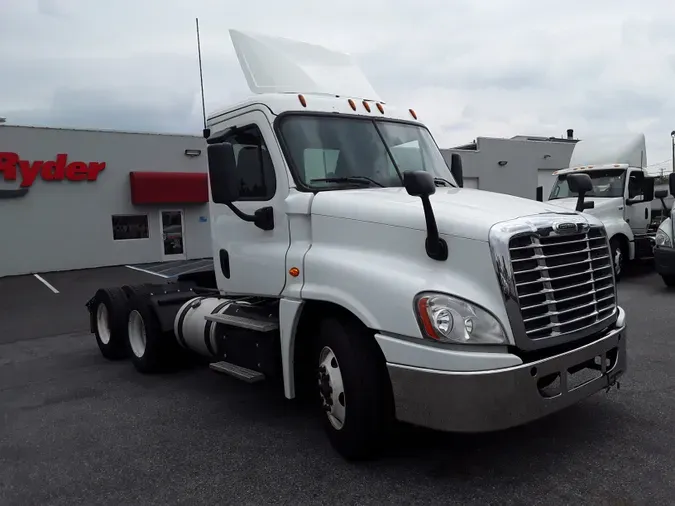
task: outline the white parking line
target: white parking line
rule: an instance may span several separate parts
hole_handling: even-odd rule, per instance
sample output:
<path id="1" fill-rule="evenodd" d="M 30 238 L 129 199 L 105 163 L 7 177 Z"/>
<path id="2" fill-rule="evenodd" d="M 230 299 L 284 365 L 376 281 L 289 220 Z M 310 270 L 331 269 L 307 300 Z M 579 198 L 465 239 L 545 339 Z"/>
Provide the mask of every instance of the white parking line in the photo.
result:
<path id="1" fill-rule="evenodd" d="M 40 281 L 52 291 L 53 293 L 58 294 L 60 293 L 56 288 L 38 274 L 34 274 L 34 277 Z"/>
<path id="2" fill-rule="evenodd" d="M 133 266 L 129 265 L 126 265 L 127 268 L 141 272 L 157 276 L 166 279 L 170 277 L 159 273 Z"/>

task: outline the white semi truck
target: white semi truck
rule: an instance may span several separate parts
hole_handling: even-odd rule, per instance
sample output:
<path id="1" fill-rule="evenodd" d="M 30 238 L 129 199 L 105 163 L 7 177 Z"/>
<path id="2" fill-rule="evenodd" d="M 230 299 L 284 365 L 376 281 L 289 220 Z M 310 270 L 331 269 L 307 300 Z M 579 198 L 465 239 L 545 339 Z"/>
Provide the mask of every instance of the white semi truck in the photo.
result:
<path id="1" fill-rule="evenodd" d="M 654 253 L 656 270 L 668 287 L 675 287 L 675 205 L 673 205 L 669 211 L 669 215 L 660 225 L 656 233 L 655 240 L 655 249 Z M 675 173 L 669 174 L 669 190 L 671 195 L 675 196 Z M 664 199 L 667 197 L 667 190 L 656 191 L 656 197 L 662 200 L 664 209 L 666 208 Z"/>
<path id="2" fill-rule="evenodd" d="M 611 136 L 580 141 L 575 145 L 570 162 L 570 167 L 555 172 L 556 177 L 548 201 L 568 209 L 576 209 L 595 216 L 602 221 L 609 238 L 616 278 L 620 279 L 626 261 L 653 258 L 655 231 L 651 227 L 651 203 L 654 198 L 654 188 L 655 178 L 648 176 L 646 169 L 646 142 L 643 133 L 628 138 L 621 136 Z M 568 181 L 569 174 L 585 173 L 591 178 L 592 187 L 580 202 L 578 194 L 571 190 Z"/>
<path id="3" fill-rule="evenodd" d="M 626 316 L 618 304 L 606 229 L 597 218 L 560 207 L 506 195 L 462 188 L 461 158 L 455 156 L 449 169 L 430 133 L 413 109 L 397 109 L 379 99 L 348 55 L 304 43 L 233 31 L 229 34 L 254 97 L 210 115 L 204 133 L 207 142 L 214 271 L 187 274 L 167 284 L 101 288 L 88 302 L 92 331 L 103 355 L 113 360 L 129 357 L 139 372 L 150 373 L 174 368 L 189 352 L 206 357 L 212 369 L 249 382 L 278 378 L 288 400 L 305 395 L 314 400 L 330 442 L 347 460 L 377 456 L 395 420 L 446 431 L 477 432 L 499 430 L 538 419 L 615 385 L 626 369 Z M 588 176 L 576 175 L 567 181 L 578 191 L 590 187 Z"/>

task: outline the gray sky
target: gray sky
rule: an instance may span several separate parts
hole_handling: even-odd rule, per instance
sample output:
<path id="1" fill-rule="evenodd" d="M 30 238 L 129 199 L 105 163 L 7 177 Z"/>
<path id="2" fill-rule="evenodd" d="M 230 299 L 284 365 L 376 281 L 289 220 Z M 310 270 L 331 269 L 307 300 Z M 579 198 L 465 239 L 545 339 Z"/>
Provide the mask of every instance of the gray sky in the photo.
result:
<path id="1" fill-rule="evenodd" d="M 229 40 L 228 27 L 301 39 L 354 54 L 378 93 L 387 101 L 415 109 L 422 120 L 427 122 L 442 148 L 467 143 L 477 136 L 560 135 L 569 127 L 580 137 L 603 133 L 643 132 L 647 135 L 649 165 L 670 158 L 670 132 L 675 129 L 675 5 L 672 0 L 568 0 L 557 2 L 534 0 L 406 0 L 343 0 L 339 2 L 195 0 L 0 0 L 0 114 L 13 123 L 23 124 L 200 133 L 201 113 L 194 19 L 200 17 L 207 111 L 244 97 L 248 91 Z"/>

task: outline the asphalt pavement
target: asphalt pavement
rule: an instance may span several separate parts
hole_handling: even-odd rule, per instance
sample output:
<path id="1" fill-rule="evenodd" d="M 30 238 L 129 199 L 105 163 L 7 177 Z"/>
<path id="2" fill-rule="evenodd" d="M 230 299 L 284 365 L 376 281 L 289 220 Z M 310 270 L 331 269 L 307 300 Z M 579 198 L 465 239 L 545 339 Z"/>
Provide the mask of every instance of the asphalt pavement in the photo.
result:
<path id="1" fill-rule="evenodd" d="M 519 505 L 590 504 L 594 505 L 673 504 L 675 495 L 675 351 L 675 292 L 667 292 L 658 277 L 649 271 L 636 273 L 620 282 L 619 298 L 629 317 L 629 371 L 618 390 L 599 394 L 564 411 L 523 427 L 486 435 L 455 435 L 404 427 L 386 456 L 373 463 L 347 464 L 330 448 L 316 419 L 305 408 L 285 399 L 278 384 L 246 384 L 200 367 L 160 376 L 139 375 L 128 362 L 108 362 L 100 356 L 93 337 L 88 332 L 84 304 L 99 285 L 162 280 L 127 268 L 42 275 L 59 293 L 30 276 L 0 280 L 0 505 L 170 505 L 367 504 Z"/>

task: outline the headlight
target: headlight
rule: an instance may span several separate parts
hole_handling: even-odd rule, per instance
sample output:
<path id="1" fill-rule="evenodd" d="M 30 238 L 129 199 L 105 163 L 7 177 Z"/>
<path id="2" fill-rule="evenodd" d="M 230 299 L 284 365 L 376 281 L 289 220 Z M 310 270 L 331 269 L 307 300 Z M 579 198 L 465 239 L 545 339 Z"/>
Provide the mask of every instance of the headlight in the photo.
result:
<path id="1" fill-rule="evenodd" d="M 505 332 L 502 326 L 495 317 L 480 307 L 460 299 L 446 295 L 434 293 L 424 293 L 417 296 L 415 300 L 415 308 L 422 333 L 426 338 L 441 342 L 468 344 L 505 344 L 507 341 Z"/>
<path id="2" fill-rule="evenodd" d="M 662 229 L 658 229 L 656 233 L 655 240 L 657 246 L 672 247 L 672 241 L 670 237 Z"/>

